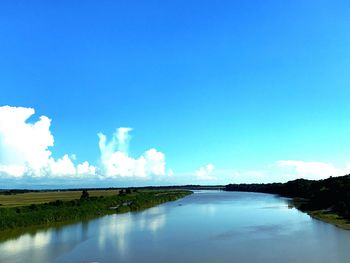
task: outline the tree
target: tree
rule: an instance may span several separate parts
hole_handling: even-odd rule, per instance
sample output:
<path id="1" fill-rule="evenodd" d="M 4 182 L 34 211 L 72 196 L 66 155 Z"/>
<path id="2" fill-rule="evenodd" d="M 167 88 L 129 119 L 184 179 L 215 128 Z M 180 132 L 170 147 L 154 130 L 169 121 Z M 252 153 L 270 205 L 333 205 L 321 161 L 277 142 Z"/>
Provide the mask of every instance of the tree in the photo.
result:
<path id="1" fill-rule="evenodd" d="M 87 190 L 83 190 L 81 195 L 80 199 L 88 199 L 89 198 L 89 194 Z"/>

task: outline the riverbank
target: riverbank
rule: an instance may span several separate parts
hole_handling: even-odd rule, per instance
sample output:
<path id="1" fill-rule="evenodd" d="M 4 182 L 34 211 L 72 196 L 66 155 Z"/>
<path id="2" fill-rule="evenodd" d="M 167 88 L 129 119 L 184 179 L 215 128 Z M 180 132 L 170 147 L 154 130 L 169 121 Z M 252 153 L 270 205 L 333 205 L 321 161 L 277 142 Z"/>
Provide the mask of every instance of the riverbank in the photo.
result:
<path id="1" fill-rule="evenodd" d="M 133 191 L 116 194 L 111 196 L 89 197 L 67 201 L 58 200 L 42 204 L 32 204 L 27 206 L 15 207 L 7 207 L 0 208 L 0 232 L 14 229 L 31 227 L 36 226 L 51 226 L 60 223 L 84 220 L 115 213 L 123 213 L 133 211 L 138 211 L 152 207 L 167 202 L 179 199 L 191 194 L 191 191 L 179 190 L 144 190 L 140 191 Z"/>
<path id="2" fill-rule="evenodd" d="M 307 199 L 301 198 L 292 198 L 291 201 L 290 205 L 305 213 L 306 213 L 311 217 L 318 220 L 331 224 L 335 225 L 335 226 L 345 230 L 350 230 L 350 224 L 349 220 L 346 219 L 339 215 L 335 212 L 330 209 L 312 210 L 306 210 L 302 208 L 305 207 L 310 207 L 309 202 L 311 202 Z"/>
<path id="3" fill-rule="evenodd" d="M 315 211 L 307 211 L 307 214 L 311 216 L 312 218 L 328 223 L 332 224 L 342 229 L 349 230 L 350 230 L 350 222 L 347 220 L 336 214 L 326 210 L 319 210 Z"/>
<path id="4" fill-rule="evenodd" d="M 350 175 L 339 177 L 332 177 L 322 180 L 311 180 L 299 179 L 285 183 L 255 184 L 231 184 L 226 186 L 224 190 L 229 191 L 258 192 L 280 195 L 284 197 L 288 197 L 292 199 L 291 205 L 308 214 L 313 218 L 332 224 L 343 229 L 350 230 Z"/>

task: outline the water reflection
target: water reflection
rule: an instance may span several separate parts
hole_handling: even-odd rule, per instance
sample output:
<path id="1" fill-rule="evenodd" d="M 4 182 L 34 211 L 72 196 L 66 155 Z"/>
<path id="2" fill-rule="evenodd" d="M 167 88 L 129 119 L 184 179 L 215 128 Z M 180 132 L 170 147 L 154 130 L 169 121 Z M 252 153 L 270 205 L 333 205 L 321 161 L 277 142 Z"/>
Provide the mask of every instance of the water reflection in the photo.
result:
<path id="1" fill-rule="evenodd" d="M 209 204 L 205 206 L 203 206 L 203 212 L 208 216 L 214 216 L 216 212 L 216 210 L 217 210 L 215 205 L 213 204 Z"/>
<path id="2" fill-rule="evenodd" d="M 156 207 L 151 209 L 143 211 L 144 212 L 140 213 L 140 217 L 138 218 L 139 222 L 140 230 L 149 230 L 154 233 L 155 233 L 163 227 L 165 226 L 166 220 L 165 208 L 163 207 Z"/>
<path id="3" fill-rule="evenodd" d="M 107 244 L 114 244 L 113 249 L 117 250 L 120 255 L 126 255 L 129 251 L 129 240 L 132 236 L 132 232 L 148 231 L 154 235 L 165 225 L 166 221 L 165 208 L 160 206 L 137 213 L 130 213 L 119 215 L 113 215 L 105 218 L 105 220 L 100 220 L 98 231 L 98 244 L 101 250 L 105 248 Z M 112 218 L 112 223 L 106 223 L 105 221 L 110 221 Z"/>
<path id="4" fill-rule="evenodd" d="M 126 240 L 126 236 L 130 230 L 132 226 L 132 217 L 129 213 L 118 217 L 112 216 L 113 218 L 112 223 L 106 224 L 105 220 L 101 220 L 98 229 L 98 244 L 101 250 L 104 249 L 107 243 L 111 244 L 115 244 L 116 240 L 116 244 L 113 249 L 117 249 L 121 255 L 124 255 L 127 249 Z"/>
<path id="5" fill-rule="evenodd" d="M 39 249 L 43 247 L 49 243 L 51 239 L 52 233 L 51 231 L 43 231 L 45 232 L 40 232 L 33 235 L 29 234 L 26 234 L 16 239 L 10 240 L 5 242 L 1 244 L 0 249 L 0 254 L 7 254 L 7 255 L 11 256 L 17 253 L 22 253 L 23 251 L 33 249 L 31 250 Z"/>
<path id="6" fill-rule="evenodd" d="M 1 243 L 0 248 L 0 262 L 48 262 L 61 253 L 71 251 L 78 244 L 83 242 L 88 239 L 89 233 L 89 222 L 85 221 L 74 225 L 57 227 L 39 231 L 29 234 L 24 234 L 17 238 L 11 239 Z"/>
<path id="7" fill-rule="evenodd" d="M 63 253 L 72 252 L 78 244 L 89 243 L 89 239 L 97 238 L 97 244 L 100 251 L 104 251 L 108 248 L 122 256 L 128 255 L 130 251 L 129 245 L 134 234 L 142 232 L 146 235 L 156 235 L 166 224 L 166 211 L 165 207 L 159 206 L 137 213 L 128 213 L 124 214 L 107 216 L 97 220 L 86 221 L 73 225 L 53 228 L 43 231 L 39 231 L 33 234 L 25 234 L 15 239 L 8 240 L 0 244 L 0 262 L 49 262 Z"/>
<path id="8" fill-rule="evenodd" d="M 37 232 L 33 234 L 24 234 L 14 239 L 5 241 L 0 243 L 0 262 L 20 263 L 25 262 L 45 263 L 108 262 L 140 262 L 144 263 L 183 262 L 195 263 L 200 262 L 247 262 L 254 263 L 267 262 L 272 263 L 293 262 L 324 263 L 332 262 L 337 263 L 347 262 L 350 257 L 348 246 L 350 242 L 350 232 L 344 231 L 327 224 L 312 219 L 307 215 L 295 209 L 288 209 L 288 202 L 284 199 L 269 195 L 245 193 L 200 192 L 179 201 L 166 204 L 140 212 L 106 216 L 101 218 L 72 225 Z"/>

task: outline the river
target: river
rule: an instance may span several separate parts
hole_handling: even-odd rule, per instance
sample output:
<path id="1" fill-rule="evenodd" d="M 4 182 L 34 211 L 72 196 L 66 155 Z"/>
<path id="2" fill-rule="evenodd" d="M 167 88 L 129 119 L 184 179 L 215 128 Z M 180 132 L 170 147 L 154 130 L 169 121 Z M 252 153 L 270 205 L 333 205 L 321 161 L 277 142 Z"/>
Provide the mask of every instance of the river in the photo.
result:
<path id="1" fill-rule="evenodd" d="M 0 262 L 64 263 L 117 262 L 153 263 L 192 262 L 204 263 L 208 262 L 277 263 L 288 262 L 295 263 L 350 262 L 350 232 L 311 218 L 307 215 L 289 206 L 287 199 L 268 194 L 212 191 L 196 191 L 193 195 L 140 212 L 106 216 L 89 221 L 27 233 L 0 243 Z"/>

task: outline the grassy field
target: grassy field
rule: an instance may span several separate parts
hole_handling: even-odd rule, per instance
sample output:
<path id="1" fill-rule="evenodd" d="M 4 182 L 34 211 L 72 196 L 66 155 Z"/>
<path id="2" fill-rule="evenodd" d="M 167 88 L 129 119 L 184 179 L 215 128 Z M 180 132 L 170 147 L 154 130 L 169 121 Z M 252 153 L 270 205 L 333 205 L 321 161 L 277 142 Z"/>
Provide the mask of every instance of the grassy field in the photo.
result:
<path id="1" fill-rule="evenodd" d="M 152 190 L 124 191 L 119 195 L 116 190 L 97 191 L 91 190 L 88 197 L 80 199 L 81 192 L 68 191 L 60 192 L 48 192 L 30 193 L 2 196 L 2 198 L 7 197 L 7 206 L 0 206 L 0 231 L 17 230 L 15 229 L 37 226 L 52 226 L 59 223 L 78 221 L 89 219 L 108 214 L 121 213 L 143 210 L 163 203 L 176 200 L 192 193 L 191 191 L 181 190 Z M 33 201 L 37 201 L 36 205 Z"/>
<path id="2" fill-rule="evenodd" d="M 37 192 L 23 193 L 11 195 L 0 195 L 0 207 L 10 207 L 27 206 L 33 204 L 41 204 L 50 202 L 58 200 L 65 201 L 75 200 L 80 198 L 82 191 L 51 191 L 47 192 Z M 88 190 L 90 197 L 111 196 L 118 194 L 119 190 Z"/>

